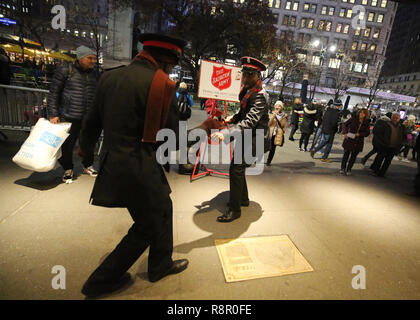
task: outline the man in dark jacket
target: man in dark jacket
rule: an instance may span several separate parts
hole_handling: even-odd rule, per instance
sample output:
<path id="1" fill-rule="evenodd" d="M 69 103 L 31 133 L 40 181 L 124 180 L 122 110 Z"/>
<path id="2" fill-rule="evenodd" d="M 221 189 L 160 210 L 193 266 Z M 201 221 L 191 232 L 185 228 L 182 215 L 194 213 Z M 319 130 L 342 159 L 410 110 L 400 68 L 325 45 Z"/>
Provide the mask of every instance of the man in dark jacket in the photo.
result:
<path id="1" fill-rule="evenodd" d="M 267 95 L 261 84 L 261 72 L 266 70 L 266 66 L 260 61 L 254 58 L 248 57 L 241 57 L 243 80 L 243 88 L 239 96 L 241 106 L 239 112 L 230 118 L 226 119 L 226 122 L 233 124 L 230 129 L 232 132 L 236 131 L 241 133 L 244 138 L 244 130 L 252 130 L 252 141 L 251 145 L 245 145 L 246 141 L 242 138 L 242 152 L 238 152 L 236 144 L 229 171 L 230 193 L 228 209 L 223 215 L 218 217 L 216 221 L 223 222 L 231 222 L 241 216 L 241 206 L 249 206 L 249 200 L 246 179 L 246 168 L 253 164 L 247 162 L 244 155 L 249 154 L 251 149 L 253 156 L 256 152 L 256 145 L 257 141 L 256 134 L 256 129 L 262 129 L 264 133 L 264 151 L 268 151 L 270 143 L 270 133 L 268 125 L 269 121 Z M 212 138 L 223 140 L 224 138 L 222 131 L 212 135 Z"/>
<path id="2" fill-rule="evenodd" d="M 11 70 L 10 67 L 10 59 L 4 49 L 0 47 L 0 84 L 6 85 L 10 85 Z"/>
<path id="3" fill-rule="evenodd" d="M 77 60 L 73 65 L 59 67 L 54 74 L 47 100 L 47 111 L 51 123 L 70 122 L 72 125 L 69 133 L 70 135 L 63 144 L 61 150 L 63 156 L 58 160 L 64 170 L 63 182 L 68 183 L 73 183 L 73 150 L 80 133 L 84 117 L 92 105 L 95 93 L 97 80 L 94 72 L 94 68 L 96 60 L 95 52 L 84 46 L 77 47 Z M 85 173 L 94 177 L 98 174 L 93 168 L 93 151 L 92 154 L 86 155 L 82 161 Z"/>
<path id="4" fill-rule="evenodd" d="M 81 134 L 80 144 L 83 153 L 90 153 L 103 129 L 104 134 L 103 149 L 100 160 L 100 168 L 91 196 L 91 203 L 98 206 L 127 208 L 134 222 L 127 234 L 116 247 L 90 276 L 82 288 L 82 293 L 91 297 L 114 291 L 128 283 L 131 277 L 127 271 L 149 246 L 148 269 L 149 281 L 154 282 L 168 275 L 181 272 L 187 268 L 188 259 L 172 261 L 173 241 L 171 190 L 162 167 L 156 160 L 157 134 L 160 129 L 169 128 L 178 138 L 179 126 L 179 114 L 175 93 L 175 84 L 168 76 L 173 68 L 177 64 L 185 44 L 183 40 L 155 34 L 142 34 L 139 39 L 143 44 L 143 51 L 139 53 L 130 65 L 104 73 L 99 83 L 94 104 L 88 115 Z M 201 127 L 209 133 L 211 129 L 220 129 L 220 124 L 215 120 L 206 120 Z"/>
<path id="5" fill-rule="evenodd" d="M 300 98 L 296 98 L 294 102 L 294 103 L 291 116 L 291 130 L 289 138 L 290 141 L 294 141 L 295 140 L 294 137 L 295 132 L 298 130 L 299 126 L 299 121 L 300 115 L 304 114 L 303 113 L 303 109 L 304 109 Z"/>
<path id="6" fill-rule="evenodd" d="M 309 141 L 309 139 L 313 132 L 315 127 L 315 122 L 317 118 L 317 104 L 314 102 L 304 106 L 303 121 L 302 121 L 300 126 L 301 136 L 299 142 L 299 150 L 307 152 L 307 148 Z M 304 148 L 301 148 L 303 144 Z"/>
<path id="7" fill-rule="evenodd" d="M 328 158 L 330 152 L 332 147 L 335 135 L 338 130 L 338 125 L 340 118 L 340 109 L 342 106 L 341 100 L 338 100 L 333 103 L 333 106 L 327 108 L 323 117 L 322 124 L 322 135 L 320 144 L 314 149 L 310 153 L 312 158 L 314 157 L 315 153 L 325 147 L 323 155 L 321 161 L 328 163 L 332 162 Z"/>
<path id="8" fill-rule="evenodd" d="M 406 135 L 404 126 L 400 122 L 400 114 L 396 112 L 392 114 L 390 121 L 377 121 L 377 122 L 373 130 L 374 137 L 372 143 L 378 152 L 378 153 L 371 167 L 374 176 L 383 177 L 386 173 L 391 163 L 394 156 L 398 153 L 402 146 Z"/>

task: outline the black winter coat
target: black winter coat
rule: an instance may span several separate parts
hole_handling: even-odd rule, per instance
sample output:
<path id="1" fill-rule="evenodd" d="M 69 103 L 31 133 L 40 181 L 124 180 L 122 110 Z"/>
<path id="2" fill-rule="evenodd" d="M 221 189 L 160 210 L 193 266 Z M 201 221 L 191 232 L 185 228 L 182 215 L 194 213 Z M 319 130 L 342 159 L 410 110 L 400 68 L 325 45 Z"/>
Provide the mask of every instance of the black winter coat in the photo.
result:
<path id="1" fill-rule="evenodd" d="M 291 117 L 291 124 L 293 125 L 297 125 L 299 122 L 299 112 L 302 112 L 303 110 L 303 106 L 301 104 L 297 104 L 293 106 Z"/>
<path id="2" fill-rule="evenodd" d="M 340 118 L 340 112 L 337 108 L 333 107 L 329 107 L 325 112 L 322 121 L 322 133 L 329 134 L 335 134 L 338 130 L 338 125 Z"/>
<path id="3" fill-rule="evenodd" d="M 103 150 L 100 159 L 100 167 L 91 196 L 92 204 L 107 207 L 128 207 L 133 204 L 141 203 L 152 215 L 157 210 L 161 210 L 171 190 L 162 167 L 156 160 L 156 145 L 142 142 L 147 101 L 150 86 L 156 71 L 149 61 L 134 61 L 128 66 L 110 71 L 103 74 L 99 83 L 94 105 L 87 115 L 84 126 L 81 133 L 80 144 L 83 153 L 88 153 L 93 148 L 103 128 L 104 133 Z M 179 115 L 176 97 L 174 93 L 165 128 L 172 129 L 178 140 L 179 126 Z"/>
<path id="4" fill-rule="evenodd" d="M 373 138 L 372 143 L 375 148 L 380 149 L 389 148 L 389 143 L 390 143 L 392 128 L 391 130 L 390 124 L 391 120 L 387 117 L 383 116 L 376 123 L 373 130 Z M 403 144 L 405 140 L 406 133 L 403 125 L 399 122 L 400 134 L 400 147 L 395 149 L 399 149 Z"/>
<path id="5" fill-rule="evenodd" d="M 239 112 L 234 115 L 232 122 L 232 130 L 239 130 L 252 129 L 252 146 L 253 154 L 255 154 L 256 146 L 256 129 L 262 129 L 264 134 L 264 152 L 268 151 L 270 147 L 270 139 L 269 120 L 267 99 L 265 90 L 261 90 L 261 91 L 257 93 L 253 93 L 248 100 L 247 104 L 245 108 L 240 108 Z"/>
<path id="6" fill-rule="evenodd" d="M 97 80 L 96 73 L 92 70 L 84 71 L 77 62 L 70 66 L 60 66 L 55 72 L 52 81 L 49 94 L 47 100 L 47 110 L 49 118 L 59 116 L 69 120 L 82 120 L 92 105 L 94 100 Z"/>
<path id="7" fill-rule="evenodd" d="M 309 135 L 313 133 L 315 125 L 315 121 L 317 120 L 317 109 L 311 106 L 306 106 L 308 107 L 304 107 L 303 121 L 301 122 L 300 129 L 302 133 L 309 134 Z"/>

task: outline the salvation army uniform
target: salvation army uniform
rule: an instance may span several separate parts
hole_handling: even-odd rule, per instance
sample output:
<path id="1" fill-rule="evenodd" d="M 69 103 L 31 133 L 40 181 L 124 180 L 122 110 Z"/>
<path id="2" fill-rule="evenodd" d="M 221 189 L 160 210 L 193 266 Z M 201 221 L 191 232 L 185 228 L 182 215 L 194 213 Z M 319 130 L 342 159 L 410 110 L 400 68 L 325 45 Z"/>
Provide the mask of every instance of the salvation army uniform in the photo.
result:
<path id="1" fill-rule="evenodd" d="M 130 65 L 104 73 L 99 83 L 94 106 L 88 115 L 81 136 L 81 150 L 86 153 L 93 148 L 102 130 L 104 131 L 103 150 L 100 159 L 100 168 L 91 196 L 91 203 L 98 206 L 128 208 L 134 222 L 127 234 L 99 267 L 91 275 L 81 291 L 85 294 L 90 295 L 114 288 L 130 278 L 126 272 L 149 245 L 148 272 L 150 281 L 156 281 L 169 274 L 180 272 L 185 269 L 188 263 L 187 259 L 172 261 L 173 242 L 171 190 L 161 165 L 156 160 L 156 135 L 159 129 L 168 128 L 178 135 L 179 116 L 175 94 L 175 84 L 159 66 L 154 56 L 162 54 L 159 59 L 162 64 L 166 54 L 172 65 L 176 64 L 185 44 L 183 40 L 155 34 L 145 34 L 140 36 L 145 50 L 139 53 Z"/>
<path id="2" fill-rule="evenodd" d="M 242 159 L 238 159 L 238 152 L 234 152 L 229 172 L 230 174 L 230 194 L 227 213 L 217 218 L 219 222 L 230 222 L 240 217 L 241 213 L 241 206 L 249 206 L 249 200 L 245 173 L 246 168 L 252 163 L 246 163 L 243 156 L 246 152 L 251 153 L 250 148 L 255 156 L 256 144 L 256 129 L 262 129 L 264 133 L 264 153 L 268 150 L 270 145 L 269 128 L 268 124 L 269 120 L 267 98 L 267 94 L 262 87 L 260 78 L 254 87 L 249 89 L 243 88 L 239 96 L 241 106 L 239 112 L 233 116 L 232 123 L 232 131 L 239 130 L 242 132 L 242 141 L 245 142 L 243 132 L 248 129 L 252 131 L 252 141 L 251 145 L 243 145 L 242 152 Z M 259 73 L 266 70 L 266 66 L 260 61 L 251 57 L 243 57 L 240 59 L 242 66 L 242 72 L 246 72 Z"/>

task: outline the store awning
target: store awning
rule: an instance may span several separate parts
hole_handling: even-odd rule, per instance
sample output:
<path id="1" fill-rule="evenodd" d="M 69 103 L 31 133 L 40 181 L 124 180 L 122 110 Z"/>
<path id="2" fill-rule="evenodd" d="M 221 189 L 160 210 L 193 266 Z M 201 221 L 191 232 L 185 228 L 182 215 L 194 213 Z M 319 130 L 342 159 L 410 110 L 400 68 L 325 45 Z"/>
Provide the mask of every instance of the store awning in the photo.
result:
<path id="1" fill-rule="evenodd" d="M 64 60 L 70 62 L 74 62 L 75 59 L 67 55 L 60 52 L 51 52 L 50 51 L 49 56 L 53 58 L 58 59 Z"/>
<path id="2" fill-rule="evenodd" d="M 0 46 L 7 52 L 11 52 L 19 54 L 22 54 L 22 49 L 19 45 L 3 44 Z M 26 48 L 24 48 L 24 54 L 32 57 L 36 56 L 35 51 L 30 50 Z"/>

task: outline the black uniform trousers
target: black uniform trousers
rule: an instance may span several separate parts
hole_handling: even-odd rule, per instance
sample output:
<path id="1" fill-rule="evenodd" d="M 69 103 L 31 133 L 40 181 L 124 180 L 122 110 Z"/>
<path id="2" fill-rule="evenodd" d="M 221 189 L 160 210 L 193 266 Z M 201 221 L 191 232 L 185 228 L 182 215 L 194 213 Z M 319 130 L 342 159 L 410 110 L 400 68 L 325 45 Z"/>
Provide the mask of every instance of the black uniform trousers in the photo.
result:
<path id="1" fill-rule="evenodd" d="M 309 142 L 310 136 L 312 134 L 308 133 L 302 133 L 299 141 L 299 148 L 301 148 L 303 143 L 304 147 L 304 150 L 307 150 L 307 147 Z"/>
<path id="2" fill-rule="evenodd" d="M 378 152 L 370 168 L 378 175 L 380 176 L 384 176 L 388 169 L 392 161 L 398 150 L 394 148 L 384 147 L 380 148 L 378 148 Z"/>
<path id="3" fill-rule="evenodd" d="M 173 221 L 172 202 L 168 194 L 164 199 L 160 199 L 159 208 L 164 208 L 163 210 L 151 209 L 144 207 L 141 202 L 128 207 L 129 212 L 134 222 L 127 234 L 115 248 L 92 274 L 87 281 L 93 284 L 97 282 L 101 282 L 114 281 L 122 277 L 127 270 L 134 264 L 145 250 L 150 246 L 148 261 L 148 272 L 149 278 L 156 278 L 165 273 L 173 264 L 172 258 L 173 246 Z"/>
<path id="4" fill-rule="evenodd" d="M 294 135 L 296 131 L 297 131 L 299 127 L 299 123 L 293 123 L 291 124 L 292 128 L 290 134 L 289 139 L 294 139 Z"/>
<path id="5" fill-rule="evenodd" d="M 271 139 L 271 146 L 267 160 L 267 164 L 271 164 L 273 158 L 275 154 L 276 148 L 277 146 L 274 144 L 275 140 L 275 135 L 273 135 Z M 284 140 L 284 137 L 283 138 Z"/>
<path id="6" fill-rule="evenodd" d="M 341 168 L 342 170 L 351 171 L 352 168 L 356 160 L 357 156 L 360 153 L 356 151 L 354 151 L 344 150 L 344 152 L 341 164 Z"/>
<path id="7" fill-rule="evenodd" d="M 230 193 L 229 206 L 232 211 L 239 212 L 241 211 L 241 203 L 249 201 L 247 185 L 245 173 L 247 166 L 246 164 L 235 164 L 232 160 L 229 171 Z"/>
<path id="8" fill-rule="evenodd" d="M 66 139 L 61 148 L 62 156 L 58 161 L 64 170 L 69 170 L 74 168 L 73 159 L 73 151 L 80 134 L 82 126 L 82 120 L 78 120 L 62 119 L 61 122 L 69 122 L 72 124 L 70 130 L 68 138 Z M 92 165 L 94 160 L 93 149 L 91 155 L 86 155 L 82 160 L 82 165 L 86 168 Z"/>

